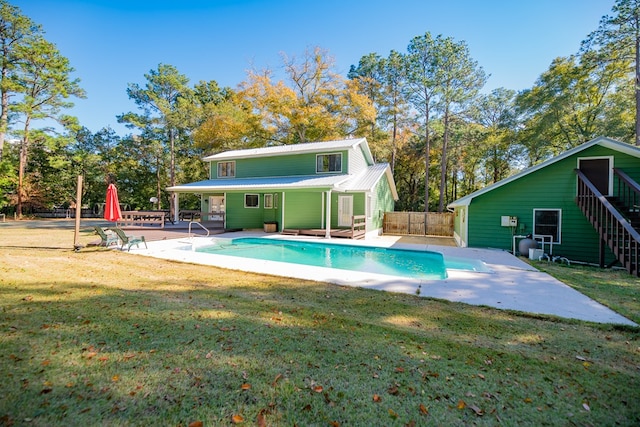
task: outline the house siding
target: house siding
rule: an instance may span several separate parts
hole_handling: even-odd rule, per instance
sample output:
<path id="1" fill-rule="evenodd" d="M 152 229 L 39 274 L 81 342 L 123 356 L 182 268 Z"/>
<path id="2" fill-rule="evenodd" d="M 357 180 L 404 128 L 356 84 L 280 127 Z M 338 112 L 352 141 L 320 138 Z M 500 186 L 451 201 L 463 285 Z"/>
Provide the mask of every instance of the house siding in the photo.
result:
<path id="1" fill-rule="evenodd" d="M 284 226 L 287 228 L 323 228 L 322 220 L 323 210 L 323 200 L 325 193 L 319 191 L 315 192 L 290 191 L 285 194 L 284 215 Z"/>
<path id="2" fill-rule="evenodd" d="M 350 165 L 349 173 L 356 175 L 365 170 L 369 166 L 370 166 L 367 162 L 361 147 L 359 145 L 356 149 L 349 152 L 349 167 Z"/>
<path id="3" fill-rule="evenodd" d="M 637 181 L 640 175 L 640 166 L 637 158 L 601 146 L 595 145 L 514 181 L 474 198 L 469 206 L 468 242 L 471 247 L 492 247 L 510 250 L 514 244 L 510 227 L 500 227 L 500 218 L 505 215 L 518 217 L 518 225 L 515 231 L 516 235 L 527 235 L 533 233 L 533 209 L 560 209 L 562 213 L 561 222 L 561 243 L 553 246 L 553 255 L 560 255 L 572 260 L 594 263 L 598 262 L 599 237 L 575 203 L 577 177 L 574 171 L 578 164 L 578 158 L 614 156 L 614 166 L 623 170 Z M 605 253 L 606 263 L 611 261 L 615 258 L 607 248 Z M 462 230 L 462 222 L 456 222 L 456 230 Z"/>
<path id="4" fill-rule="evenodd" d="M 367 225 L 367 231 L 379 230 L 381 231 L 383 227 L 384 212 L 390 212 L 394 210 L 395 202 L 385 176 L 376 184 L 373 194 L 372 192 L 372 199 L 371 208 L 372 206 L 371 218 Z"/>
<path id="5" fill-rule="evenodd" d="M 342 153 L 342 172 L 335 173 L 347 173 L 350 169 L 350 157 L 347 151 L 343 150 L 329 150 L 325 153 L 310 153 L 287 155 L 268 157 L 244 158 L 235 160 L 235 178 L 249 178 L 279 176 L 293 176 L 316 175 L 316 156 L 319 154 L 325 154 Z M 211 179 L 217 179 L 217 169 L 218 161 L 212 161 L 210 167 Z M 224 159 L 223 163 L 229 161 Z M 222 181 L 226 178 L 220 178 Z"/>

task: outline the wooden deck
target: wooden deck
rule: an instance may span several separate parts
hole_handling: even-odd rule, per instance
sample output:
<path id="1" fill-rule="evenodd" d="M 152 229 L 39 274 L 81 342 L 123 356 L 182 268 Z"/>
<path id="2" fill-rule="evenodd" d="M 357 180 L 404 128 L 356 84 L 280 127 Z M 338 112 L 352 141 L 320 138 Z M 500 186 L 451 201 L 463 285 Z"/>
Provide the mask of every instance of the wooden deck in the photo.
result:
<path id="1" fill-rule="evenodd" d="M 342 228 L 330 229 L 330 236 L 335 237 L 355 239 L 364 239 L 366 232 L 366 217 L 363 215 L 352 216 L 352 223 L 350 228 Z M 280 234 L 291 235 L 296 235 L 317 236 L 322 237 L 326 236 L 326 229 L 284 229 Z"/>

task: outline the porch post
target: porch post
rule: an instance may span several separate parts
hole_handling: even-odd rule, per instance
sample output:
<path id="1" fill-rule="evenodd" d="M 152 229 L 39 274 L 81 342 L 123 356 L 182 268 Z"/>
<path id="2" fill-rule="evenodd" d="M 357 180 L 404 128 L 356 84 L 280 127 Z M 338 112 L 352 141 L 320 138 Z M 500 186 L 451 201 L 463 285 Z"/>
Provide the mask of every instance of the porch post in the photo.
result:
<path id="1" fill-rule="evenodd" d="M 330 238 L 331 236 L 331 190 L 326 191 L 326 203 L 325 224 L 325 238 Z"/>
<path id="2" fill-rule="evenodd" d="M 173 219 L 174 223 L 177 223 L 179 220 L 179 193 L 175 192 L 173 193 L 175 200 L 174 198 L 175 205 L 174 203 Z"/>

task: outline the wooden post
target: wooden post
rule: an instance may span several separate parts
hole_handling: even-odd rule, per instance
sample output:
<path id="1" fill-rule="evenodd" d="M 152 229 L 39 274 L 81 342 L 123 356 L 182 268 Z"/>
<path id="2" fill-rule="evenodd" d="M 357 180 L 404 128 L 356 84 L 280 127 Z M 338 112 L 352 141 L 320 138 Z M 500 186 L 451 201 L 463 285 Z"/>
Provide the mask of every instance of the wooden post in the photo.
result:
<path id="1" fill-rule="evenodd" d="M 75 224 L 74 243 L 74 247 L 76 251 L 80 248 L 79 239 L 80 220 L 82 208 L 81 209 L 82 203 L 81 199 L 82 195 L 82 175 L 78 175 L 77 185 L 76 204 Z"/>

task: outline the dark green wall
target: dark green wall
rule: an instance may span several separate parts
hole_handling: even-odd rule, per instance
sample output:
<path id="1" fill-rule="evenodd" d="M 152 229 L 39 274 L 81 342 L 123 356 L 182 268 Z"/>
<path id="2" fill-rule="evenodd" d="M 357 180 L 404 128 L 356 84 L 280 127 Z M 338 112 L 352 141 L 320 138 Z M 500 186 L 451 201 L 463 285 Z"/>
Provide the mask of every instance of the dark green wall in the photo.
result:
<path id="1" fill-rule="evenodd" d="M 614 166 L 624 170 L 636 180 L 640 182 L 640 159 L 596 145 L 583 151 L 578 154 L 559 161 L 479 196 L 473 199 L 469 207 L 469 238 L 468 245 L 474 247 L 490 247 L 510 250 L 512 246 L 512 234 L 510 228 L 500 226 L 500 216 L 518 216 L 519 224 L 515 234 L 526 235 L 533 232 L 533 209 L 562 209 L 561 236 L 561 245 L 554 245 L 553 254 L 565 256 L 570 259 L 594 263 L 598 261 L 599 236 L 583 215 L 575 203 L 577 177 L 574 171 L 577 167 L 578 158 L 606 156 L 614 155 Z M 607 262 L 613 259 L 611 252 L 607 250 Z"/>

